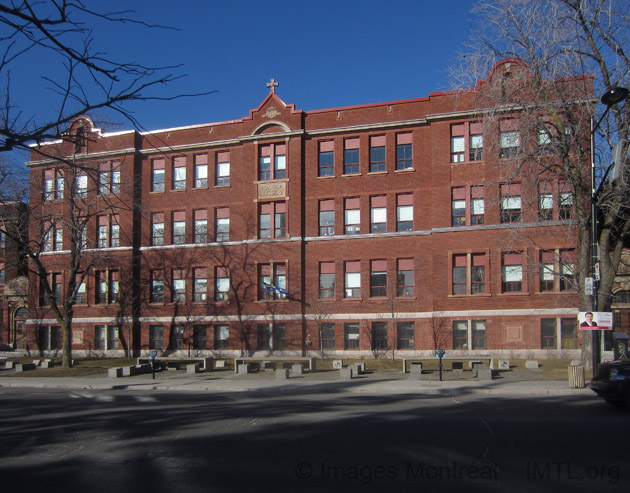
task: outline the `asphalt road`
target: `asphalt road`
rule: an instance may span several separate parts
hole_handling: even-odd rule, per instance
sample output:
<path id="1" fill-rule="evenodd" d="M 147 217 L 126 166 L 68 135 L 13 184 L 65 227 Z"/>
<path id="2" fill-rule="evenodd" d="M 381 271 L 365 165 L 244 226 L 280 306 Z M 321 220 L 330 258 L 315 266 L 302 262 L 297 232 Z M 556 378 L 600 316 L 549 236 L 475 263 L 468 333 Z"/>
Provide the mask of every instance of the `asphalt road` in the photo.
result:
<path id="1" fill-rule="evenodd" d="M 627 491 L 630 485 L 630 413 L 610 407 L 593 395 L 544 397 L 520 396 L 513 398 L 456 393 L 444 396 L 411 394 L 371 395 L 345 393 L 255 392 L 224 394 L 206 393 L 0 389 L 0 489 L 9 492 L 84 492 L 345 491 L 469 491 L 554 492 L 562 490 L 598 492 Z"/>

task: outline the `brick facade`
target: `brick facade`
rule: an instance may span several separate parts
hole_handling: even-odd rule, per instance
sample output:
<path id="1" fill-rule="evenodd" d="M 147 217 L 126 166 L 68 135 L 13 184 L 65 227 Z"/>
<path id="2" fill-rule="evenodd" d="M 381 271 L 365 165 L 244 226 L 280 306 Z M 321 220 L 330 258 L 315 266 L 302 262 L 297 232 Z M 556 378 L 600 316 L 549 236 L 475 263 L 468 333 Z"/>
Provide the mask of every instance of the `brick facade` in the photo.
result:
<path id="1" fill-rule="evenodd" d="M 85 261 L 90 263 L 73 324 L 73 349 L 80 351 L 114 354 L 130 347 L 136 354 L 153 348 L 166 352 L 224 355 L 248 352 L 304 354 L 349 355 L 385 353 L 395 347 L 397 355 L 427 354 L 437 344 L 464 354 L 578 355 L 581 341 L 575 324 L 578 300 L 573 281 L 575 238 L 569 211 L 559 211 L 561 185 L 551 183 L 548 202 L 526 193 L 528 176 L 511 177 L 511 196 L 499 169 L 508 165 L 510 156 L 501 157 L 498 123 L 486 123 L 475 112 L 475 91 L 433 94 L 421 99 L 304 112 L 282 101 L 273 89 L 258 107 L 240 120 L 142 133 L 132 131 L 108 134 L 93 128 L 89 119 L 78 121 L 89 135 L 82 148 L 63 142 L 34 147 L 31 163 L 31 201 L 67 219 L 67 198 L 76 173 L 87 175 L 84 203 L 103 210 L 87 223 Z M 51 350 L 55 321 L 41 299 L 39 281 L 30 276 L 30 346 L 46 343 Z M 47 252 L 49 270 L 63 287 L 71 233 L 63 229 L 59 247 Z M 57 175 L 65 179 L 64 197 L 55 196 Z M 73 156 L 74 168 L 59 163 L 55 156 Z M 31 231 L 41 228 L 42 219 L 31 218 Z M 542 203 L 551 208 L 544 218 Z M 500 63 L 490 75 L 503 70 Z"/>

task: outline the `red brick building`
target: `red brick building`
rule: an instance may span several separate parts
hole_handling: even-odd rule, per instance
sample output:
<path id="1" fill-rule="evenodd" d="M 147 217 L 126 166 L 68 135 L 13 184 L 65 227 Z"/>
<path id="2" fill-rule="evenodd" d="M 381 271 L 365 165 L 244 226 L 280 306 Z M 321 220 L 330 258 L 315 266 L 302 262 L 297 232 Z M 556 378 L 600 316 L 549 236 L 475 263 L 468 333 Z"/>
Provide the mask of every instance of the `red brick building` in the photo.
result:
<path id="1" fill-rule="evenodd" d="M 112 354 L 130 348 L 136 353 L 152 349 L 225 355 L 245 352 L 336 355 L 425 354 L 438 346 L 463 354 L 578 356 L 581 341 L 576 325 L 575 250 L 571 194 L 558 179 L 537 180 L 534 192 L 531 176 L 504 173 L 527 140 L 516 113 L 507 112 L 500 120 L 487 121 L 476 109 L 478 91 L 434 93 L 419 99 L 302 112 L 279 98 L 272 79 L 270 92 L 258 108 L 238 120 L 142 133 L 134 132 L 100 133 L 87 118 L 78 119 L 68 131 L 86 137 L 79 144 L 60 141 L 32 148 L 31 173 L 31 204 L 40 204 L 47 215 L 31 219 L 31 233 L 45 231 L 45 254 L 53 295 L 62 295 L 67 286 L 69 249 L 73 239 L 67 225 L 69 196 L 79 197 L 83 208 L 93 212 L 75 243 L 84 243 L 73 324 L 73 350 Z M 31 347 L 47 351 L 59 347 L 59 331 L 38 279 L 31 275 L 29 329 Z M 482 83 L 491 83 L 521 64 L 511 61 L 499 63 Z"/>

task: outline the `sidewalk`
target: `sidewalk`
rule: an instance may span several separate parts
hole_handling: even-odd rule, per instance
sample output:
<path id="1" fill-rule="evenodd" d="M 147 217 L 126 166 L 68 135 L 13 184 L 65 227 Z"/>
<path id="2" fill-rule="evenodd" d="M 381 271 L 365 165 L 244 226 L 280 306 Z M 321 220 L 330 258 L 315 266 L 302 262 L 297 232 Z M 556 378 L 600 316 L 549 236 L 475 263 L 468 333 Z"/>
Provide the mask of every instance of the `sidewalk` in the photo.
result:
<path id="1" fill-rule="evenodd" d="M 237 375 L 231 370 L 194 374 L 177 371 L 157 372 L 154 380 L 150 374 L 114 378 L 104 375 L 79 377 L 9 376 L 4 372 L 0 373 L 0 388 L 124 390 L 207 392 L 213 393 L 271 391 L 294 393 L 336 392 L 387 394 L 426 394 L 431 395 L 450 394 L 465 394 L 514 396 L 519 395 L 552 396 L 596 396 L 588 387 L 581 389 L 569 388 L 568 381 L 546 380 L 532 374 L 530 379 L 525 375 L 508 375 L 488 381 L 478 381 L 471 378 L 459 380 L 430 380 L 392 370 L 382 370 L 360 375 L 350 380 L 341 380 L 337 371 L 323 371 L 291 377 L 286 380 L 276 380 L 274 372 L 262 372 L 245 375 Z"/>

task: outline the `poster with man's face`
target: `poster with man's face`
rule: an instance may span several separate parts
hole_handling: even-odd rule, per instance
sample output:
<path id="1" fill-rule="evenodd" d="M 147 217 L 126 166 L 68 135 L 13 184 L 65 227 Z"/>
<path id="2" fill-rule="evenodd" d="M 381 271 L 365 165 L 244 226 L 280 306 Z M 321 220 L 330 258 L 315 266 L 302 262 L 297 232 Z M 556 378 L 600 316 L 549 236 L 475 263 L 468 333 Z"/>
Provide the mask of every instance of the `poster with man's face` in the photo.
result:
<path id="1" fill-rule="evenodd" d="M 612 330 L 613 326 L 612 319 L 612 312 L 580 312 L 578 315 L 580 329 L 585 330 Z"/>

